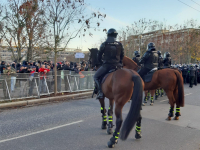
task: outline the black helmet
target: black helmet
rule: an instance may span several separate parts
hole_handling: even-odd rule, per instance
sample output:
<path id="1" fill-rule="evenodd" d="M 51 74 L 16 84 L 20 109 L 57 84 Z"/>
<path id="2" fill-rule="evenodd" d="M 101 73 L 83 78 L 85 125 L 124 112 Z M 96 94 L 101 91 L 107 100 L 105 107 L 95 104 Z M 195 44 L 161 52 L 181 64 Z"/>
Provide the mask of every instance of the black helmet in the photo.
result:
<path id="1" fill-rule="evenodd" d="M 140 52 L 138 51 L 134 51 L 136 57 L 140 57 Z"/>
<path id="2" fill-rule="evenodd" d="M 155 50 L 155 44 L 152 42 L 147 45 L 147 50 L 151 50 L 149 51 Z"/>
<path id="3" fill-rule="evenodd" d="M 169 52 L 165 52 L 164 54 L 164 58 L 169 57 L 171 57 Z"/>
<path id="4" fill-rule="evenodd" d="M 113 28 L 112 28 L 108 30 L 107 35 L 108 36 L 115 37 L 116 38 L 118 34 L 118 32 Z"/>
<path id="5" fill-rule="evenodd" d="M 157 53 L 160 57 L 161 55 L 161 51 L 157 51 Z"/>

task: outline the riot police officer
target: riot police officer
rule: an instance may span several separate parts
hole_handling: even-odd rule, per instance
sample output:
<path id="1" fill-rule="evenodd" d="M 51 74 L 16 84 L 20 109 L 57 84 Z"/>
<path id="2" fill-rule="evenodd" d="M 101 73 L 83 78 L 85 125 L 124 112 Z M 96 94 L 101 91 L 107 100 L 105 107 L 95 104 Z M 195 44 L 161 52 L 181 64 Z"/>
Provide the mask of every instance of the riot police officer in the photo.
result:
<path id="1" fill-rule="evenodd" d="M 140 58 L 141 60 L 140 53 L 139 51 L 134 51 L 135 55 L 135 58 L 134 56 L 132 60 L 137 63 L 138 66 L 140 66 L 139 62 Z"/>
<path id="2" fill-rule="evenodd" d="M 116 38 L 118 34 L 116 30 L 112 28 L 108 30 L 107 34 L 107 38 L 105 42 L 101 44 L 100 49 L 98 53 L 98 61 L 102 64 L 103 64 L 97 71 L 94 76 L 94 80 L 96 84 L 99 91 L 97 97 L 97 99 L 105 98 L 104 97 L 101 87 L 100 78 L 106 74 L 109 70 L 117 68 L 118 66 L 122 66 L 122 62 L 124 55 L 124 49 L 121 43 L 116 41 Z M 103 56 L 103 62 L 102 59 L 102 54 Z"/>
<path id="3" fill-rule="evenodd" d="M 163 58 L 161 54 L 161 51 L 157 51 L 158 57 L 158 69 L 162 69 L 163 67 Z"/>
<path id="4" fill-rule="evenodd" d="M 187 83 L 187 79 L 186 81 L 187 78 L 187 75 L 188 69 L 186 65 L 183 65 L 182 71 L 182 75 L 183 77 L 184 83 Z"/>
<path id="5" fill-rule="evenodd" d="M 154 68 L 157 68 L 158 66 L 158 56 L 155 46 L 155 44 L 151 42 L 151 44 L 150 42 L 147 46 L 147 50 L 139 62 L 139 64 L 144 64 L 144 68 L 143 66 L 138 72 L 138 73 L 143 79 L 144 74 L 145 75 Z"/>
<path id="6" fill-rule="evenodd" d="M 163 64 L 164 62 L 164 68 L 170 68 L 171 66 L 171 57 L 169 52 L 165 52 L 164 55 L 164 59 Z"/>
<path id="7" fill-rule="evenodd" d="M 189 80 L 190 86 L 188 86 L 192 88 L 194 83 L 194 81 L 196 74 L 196 67 L 195 69 L 194 65 L 191 65 L 188 72 L 189 74 Z"/>

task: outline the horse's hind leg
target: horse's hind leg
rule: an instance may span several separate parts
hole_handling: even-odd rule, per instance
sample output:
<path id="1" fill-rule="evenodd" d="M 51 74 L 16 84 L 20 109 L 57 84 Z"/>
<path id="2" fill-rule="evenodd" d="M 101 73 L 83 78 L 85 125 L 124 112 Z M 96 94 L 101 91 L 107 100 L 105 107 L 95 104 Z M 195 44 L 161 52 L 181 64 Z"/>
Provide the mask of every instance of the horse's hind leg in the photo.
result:
<path id="1" fill-rule="evenodd" d="M 99 101 L 101 105 L 102 121 L 102 125 L 101 128 L 104 129 L 108 128 L 107 127 L 107 119 L 106 112 L 104 99 L 99 99 Z"/>
<path id="2" fill-rule="evenodd" d="M 111 148 L 113 148 L 116 143 L 118 142 L 119 134 L 120 129 L 123 121 L 122 116 L 122 109 L 123 105 L 122 107 L 123 104 L 121 104 L 117 103 L 115 107 L 116 122 L 116 126 L 115 130 L 113 134 L 113 136 L 108 143 L 108 147 Z"/>
<path id="3" fill-rule="evenodd" d="M 107 132 L 108 134 L 112 134 L 113 132 L 112 130 L 113 126 L 113 110 L 114 100 L 112 99 L 113 100 L 109 100 L 109 104 L 108 115 L 108 122 L 109 120 Z"/>
<path id="4" fill-rule="evenodd" d="M 155 92 L 155 100 L 157 100 L 159 96 L 160 92 L 159 94 L 159 89 L 156 89 Z"/>
<path id="5" fill-rule="evenodd" d="M 175 116 L 174 115 L 174 109 L 175 99 L 172 91 L 166 91 L 167 97 L 168 97 L 170 106 L 171 106 L 169 112 L 167 120 L 171 120 L 171 117 Z"/>
<path id="6" fill-rule="evenodd" d="M 140 139 L 142 137 L 141 132 L 141 123 L 142 117 L 140 112 L 140 115 L 136 123 L 136 126 L 135 131 L 136 129 L 135 137 L 136 139 Z"/>
<path id="7" fill-rule="evenodd" d="M 145 106 L 145 103 L 147 103 L 148 95 L 148 91 L 147 90 L 143 92 L 145 92 L 145 95 L 144 100 L 142 105 Z"/>
<path id="8" fill-rule="evenodd" d="M 178 89 L 177 87 L 174 91 L 174 95 L 176 102 L 176 111 L 175 115 L 174 120 L 179 120 L 179 116 L 181 116 L 180 110 L 180 106 L 178 102 Z"/>
<path id="9" fill-rule="evenodd" d="M 151 94 L 151 98 L 150 105 L 153 106 L 154 100 L 154 96 L 155 90 L 151 90 L 150 92 Z"/>

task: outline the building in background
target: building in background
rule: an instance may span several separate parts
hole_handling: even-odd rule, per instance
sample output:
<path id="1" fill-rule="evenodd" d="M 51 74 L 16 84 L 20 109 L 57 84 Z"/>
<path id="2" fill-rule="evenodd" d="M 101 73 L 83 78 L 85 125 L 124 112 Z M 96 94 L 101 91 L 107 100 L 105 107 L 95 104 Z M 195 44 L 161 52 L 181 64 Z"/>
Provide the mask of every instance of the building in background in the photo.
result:
<path id="1" fill-rule="evenodd" d="M 172 31 L 166 30 L 160 30 L 149 32 L 142 34 L 138 35 L 134 35 L 128 36 L 126 40 L 121 42 L 126 45 L 124 46 L 126 55 L 132 59 L 134 51 L 139 50 L 141 51 L 141 56 L 146 51 L 147 45 L 150 42 L 154 42 L 156 46 L 157 50 L 161 51 L 163 55 L 166 51 L 170 52 L 172 57 L 173 63 L 185 63 L 196 62 L 200 60 L 200 29 L 188 28 L 186 29 L 176 30 Z"/>
<path id="2" fill-rule="evenodd" d="M 81 49 L 71 48 L 66 48 L 65 50 L 58 52 L 57 62 L 58 61 L 65 61 L 65 60 L 69 61 L 78 62 L 84 60 L 88 60 L 89 52 L 90 51 L 82 51 Z M 12 52 L 7 49 L 10 47 L 4 46 L 0 46 L 0 61 L 12 62 L 15 61 L 13 57 Z M 36 55 L 35 54 L 34 60 L 39 60 L 43 61 L 46 60 L 50 60 L 54 61 L 54 53 L 44 49 L 39 51 L 41 52 L 40 53 Z M 75 58 L 75 54 L 77 53 L 83 53 L 85 54 L 85 58 L 81 58 L 79 59 Z M 28 49 L 23 49 L 21 54 L 23 57 L 22 61 L 25 60 L 26 60 L 27 50 Z M 14 55 L 17 56 L 17 51 L 15 47 L 13 47 L 14 51 Z M 40 49 L 42 49 L 41 47 Z"/>

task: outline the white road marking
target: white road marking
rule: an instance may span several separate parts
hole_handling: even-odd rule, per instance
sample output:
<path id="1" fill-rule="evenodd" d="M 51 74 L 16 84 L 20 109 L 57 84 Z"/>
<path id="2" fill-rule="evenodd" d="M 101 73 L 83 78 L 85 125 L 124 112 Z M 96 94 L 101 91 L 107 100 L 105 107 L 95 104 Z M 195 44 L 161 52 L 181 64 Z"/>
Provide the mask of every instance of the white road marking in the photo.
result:
<path id="1" fill-rule="evenodd" d="M 82 122 L 83 122 L 83 120 L 79 120 L 81 121 L 78 121 L 70 123 L 55 127 L 43 130 L 39 131 L 24 135 L 17 137 L 12 138 L 3 140 L 0 141 L 0 143 L 2 143 L 13 140 L 25 137 L 37 134 L 49 131 L 53 130 L 67 126 L 74 124 L 76 124 Z"/>
<path id="2" fill-rule="evenodd" d="M 191 93 L 189 93 L 187 94 L 183 95 L 186 96 L 193 94 Z M 160 101 L 161 102 L 168 101 L 168 99 Z"/>
<path id="3" fill-rule="evenodd" d="M 193 93 L 187 93 L 189 94 L 185 94 L 184 96 L 191 95 Z"/>

